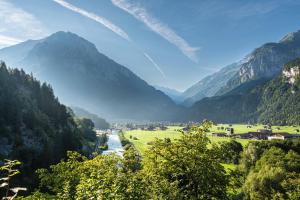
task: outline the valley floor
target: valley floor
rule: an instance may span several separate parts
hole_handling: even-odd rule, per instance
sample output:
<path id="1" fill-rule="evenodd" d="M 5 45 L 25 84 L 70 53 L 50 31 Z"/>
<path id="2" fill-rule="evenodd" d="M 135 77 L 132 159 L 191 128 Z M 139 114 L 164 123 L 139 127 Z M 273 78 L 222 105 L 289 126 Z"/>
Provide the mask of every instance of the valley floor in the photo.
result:
<path id="1" fill-rule="evenodd" d="M 142 155 L 156 138 L 159 139 L 170 138 L 171 140 L 178 139 L 182 133 L 178 132 L 184 127 L 176 126 L 168 126 L 168 130 L 155 130 L 151 131 L 145 130 L 134 130 L 124 131 L 124 135 L 137 149 Z M 262 129 L 265 127 L 262 125 L 254 125 L 250 127 L 252 128 L 247 128 L 248 125 L 244 124 L 233 124 L 229 126 L 229 124 L 220 124 L 212 127 L 209 133 L 220 132 L 228 132 L 224 130 L 220 130 L 220 127 L 228 128 L 229 127 L 234 129 L 234 134 L 239 134 L 257 131 L 258 129 Z M 300 126 L 272 126 L 273 133 L 279 133 L 286 132 L 291 134 L 296 133 L 300 133 L 296 130 L 300 130 Z M 212 143 L 216 142 L 229 141 L 232 139 L 228 137 L 222 137 L 208 136 Z M 245 147 L 251 139 L 241 139 L 237 138 L 236 141 L 241 143 Z"/>

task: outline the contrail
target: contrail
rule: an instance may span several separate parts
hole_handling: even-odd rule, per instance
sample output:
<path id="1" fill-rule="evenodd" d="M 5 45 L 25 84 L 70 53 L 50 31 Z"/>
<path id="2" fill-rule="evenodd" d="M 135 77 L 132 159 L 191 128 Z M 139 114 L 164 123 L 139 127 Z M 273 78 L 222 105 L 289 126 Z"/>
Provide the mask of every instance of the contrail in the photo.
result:
<path id="1" fill-rule="evenodd" d="M 118 35 L 124 39 L 130 42 L 134 43 L 134 42 L 130 40 L 130 38 L 126 32 L 116 25 L 111 22 L 105 18 L 97 15 L 95 14 L 82 9 L 62 0 L 53 0 L 53 1 L 66 8 L 79 14 L 83 16 L 91 19 L 99 23 Z M 146 53 L 145 53 L 138 48 L 137 48 L 139 51 L 143 53 L 143 54 L 163 76 L 165 79 L 166 77 L 164 73 L 156 62 Z"/>
<path id="2" fill-rule="evenodd" d="M 99 16 L 95 14 L 82 9 L 75 6 L 63 0 L 52 0 L 55 2 L 68 9 L 73 11 L 77 13 L 93 20 L 101 24 L 124 39 L 128 41 L 130 41 L 130 39 L 127 33 L 119 27 L 114 24 L 108 20 L 103 17 Z"/>
<path id="3" fill-rule="evenodd" d="M 148 28 L 162 37 L 169 42 L 174 45 L 186 56 L 191 60 L 198 63 L 198 59 L 196 53 L 199 48 L 190 46 L 188 43 L 173 30 L 149 14 L 146 9 L 134 4 L 129 2 L 125 0 L 111 0 L 112 3 L 116 6 L 125 11 L 134 17 L 138 20 L 144 23 Z"/>
<path id="4" fill-rule="evenodd" d="M 166 77 L 166 75 L 165 74 L 160 67 L 148 54 L 144 52 L 143 54 L 156 68 L 162 75 L 165 79 Z"/>

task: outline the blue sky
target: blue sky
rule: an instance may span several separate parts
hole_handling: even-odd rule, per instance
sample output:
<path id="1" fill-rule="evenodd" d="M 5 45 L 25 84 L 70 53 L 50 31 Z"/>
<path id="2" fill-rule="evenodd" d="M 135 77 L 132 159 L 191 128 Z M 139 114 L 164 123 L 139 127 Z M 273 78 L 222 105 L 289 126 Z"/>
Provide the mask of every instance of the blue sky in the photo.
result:
<path id="1" fill-rule="evenodd" d="M 164 86 L 181 90 L 185 89 L 207 75 L 212 73 L 225 66 L 241 59 L 255 48 L 267 42 L 277 41 L 287 33 L 300 30 L 300 0 L 178 0 L 48 0 L 0 0 L 0 47 L 11 45 L 29 39 L 38 39 L 60 30 L 73 32 L 89 40 L 95 44 L 100 52 L 105 54 L 130 69 L 150 84 Z"/>

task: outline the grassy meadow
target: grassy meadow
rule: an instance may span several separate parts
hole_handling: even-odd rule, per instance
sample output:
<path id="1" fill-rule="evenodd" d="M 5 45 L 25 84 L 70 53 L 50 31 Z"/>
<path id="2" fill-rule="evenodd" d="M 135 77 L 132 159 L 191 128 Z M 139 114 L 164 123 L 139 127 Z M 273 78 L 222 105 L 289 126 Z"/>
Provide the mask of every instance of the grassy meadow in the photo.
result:
<path id="1" fill-rule="evenodd" d="M 161 130 L 147 131 L 149 130 L 135 130 L 125 131 L 124 135 L 138 150 L 142 155 L 149 146 L 148 143 L 153 141 L 157 138 L 160 139 L 169 138 L 172 140 L 176 139 L 180 137 L 181 133 L 176 130 L 184 128 L 179 126 L 168 126 L 168 129 L 163 131 Z M 242 133 L 246 133 L 252 131 L 257 131 L 257 129 L 263 129 L 263 125 L 255 125 L 248 129 L 246 124 L 232 124 L 231 127 L 234 128 L 234 133 L 237 134 Z M 281 132 L 296 133 L 295 129 L 300 129 L 300 126 L 292 127 L 294 126 L 272 126 L 273 132 Z M 219 124 L 211 128 L 210 133 L 215 132 L 227 132 L 224 130 L 218 130 L 218 127 L 223 127 L 225 128 L 230 126 L 227 124 Z M 231 138 L 226 138 L 210 136 L 209 137 L 212 143 L 216 142 L 229 141 Z M 239 142 L 244 146 L 246 146 L 250 140 L 246 139 L 235 139 Z"/>

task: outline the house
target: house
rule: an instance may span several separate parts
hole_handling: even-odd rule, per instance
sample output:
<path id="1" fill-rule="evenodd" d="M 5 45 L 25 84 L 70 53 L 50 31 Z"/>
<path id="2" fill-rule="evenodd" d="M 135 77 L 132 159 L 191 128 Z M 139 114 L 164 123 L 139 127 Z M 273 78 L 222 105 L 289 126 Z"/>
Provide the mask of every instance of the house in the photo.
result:
<path id="1" fill-rule="evenodd" d="M 231 137 L 245 139 L 252 139 L 263 140 L 267 140 L 269 135 L 270 137 L 271 135 L 271 133 L 255 132 L 247 132 L 249 133 L 239 134 L 235 134 Z"/>
<path id="2" fill-rule="evenodd" d="M 187 126 L 181 129 L 185 132 L 187 132 L 192 128 L 190 126 Z"/>
<path id="3" fill-rule="evenodd" d="M 256 131 L 260 133 L 271 134 L 272 132 L 272 130 L 270 129 L 259 129 Z"/>
<path id="4" fill-rule="evenodd" d="M 231 133 L 232 135 L 234 132 L 234 128 L 231 128 L 229 127 L 225 129 L 227 131 Z"/>
<path id="5" fill-rule="evenodd" d="M 291 134 L 284 132 L 282 133 L 277 133 L 271 136 L 268 136 L 268 140 L 284 140 L 289 139 L 296 138 L 300 137 L 300 134 Z"/>
<path id="6" fill-rule="evenodd" d="M 217 133 L 213 133 L 210 135 L 217 137 L 227 137 L 227 134 L 223 132 L 219 132 Z"/>

